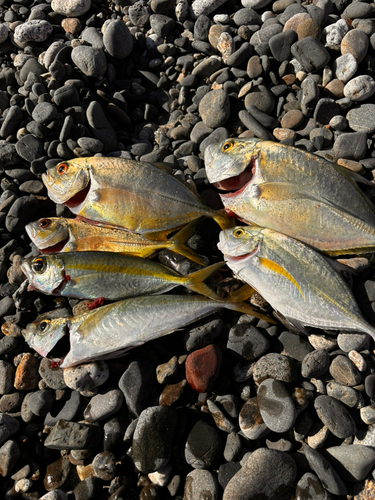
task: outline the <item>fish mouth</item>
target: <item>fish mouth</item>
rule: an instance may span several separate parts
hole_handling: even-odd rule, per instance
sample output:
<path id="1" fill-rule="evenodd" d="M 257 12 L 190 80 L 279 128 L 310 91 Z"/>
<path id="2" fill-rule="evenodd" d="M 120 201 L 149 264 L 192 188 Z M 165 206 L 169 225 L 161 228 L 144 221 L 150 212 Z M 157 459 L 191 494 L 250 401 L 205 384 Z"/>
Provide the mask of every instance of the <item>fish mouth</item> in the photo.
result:
<path id="1" fill-rule="evenodd" d="M 39 252 L 44 255 L 46 255 L 60 252 L 65 246 L 69 241 L 69 235 L 68 237 L 62 240 L 54 245 L 43 248 L 38 248 Z"/>
<path id="2" fill-rule="evenodd" d="M 239 255 L 235 256 L 231 255 L 226 255 L 224 254 L 227 259 L 228 260 L 232 262 L 240 261 L 248 258 L 249 257 L 253 256 L 258 252 L 260 245 L 260 241 L 251 252 L 249 252 Z"/>
<path id="3" fill-rule="evenodd" d="M 75 194 L 74 196 L 63 202 L 63 204 L 69 208 L 74 208 L 80 205 L 84 202 L 91 187 L 91 181 L 90 179 L 86 187 L 80 191 Z"/>
<path id="4" fill-rule="evenodd" d="M 251 182 L 255 174 L 256 170 L 256 162 L 258 155 L 252 156 L 250 161 L 246 168 L 239 174 L 214 183 L 214 186 L 220 190 L 228 192 L 226 193 L 220 193 L 220 196 L 225 198 L 234 197 L 242 193 Z"/>
<path id="5" fill-rule="evenodd" d="M 71 347 L 70 342 L 70 331 L 68 326 L 65 327 L 65 333 L 58 341 L 48 353 L 48 357 L 52 358 L 54 362 L 58 365 L 60 365 L 70 350 Z"/>

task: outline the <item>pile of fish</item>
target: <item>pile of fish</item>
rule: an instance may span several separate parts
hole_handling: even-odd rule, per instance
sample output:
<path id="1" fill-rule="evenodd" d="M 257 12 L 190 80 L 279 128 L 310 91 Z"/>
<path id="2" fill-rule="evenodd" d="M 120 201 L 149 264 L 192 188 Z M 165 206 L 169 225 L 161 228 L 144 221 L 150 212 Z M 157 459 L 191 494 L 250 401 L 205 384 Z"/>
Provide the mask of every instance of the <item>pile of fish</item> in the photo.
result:
<path id="1" fill-rule="evenodd" d="M 231 300 L 223 300 L 203 281 L 225 264 L 220 262 L 184 277 L 156 262 L 146 259 L 162 248 L 169 248 L 200 264 L 204 264 L 203 260 L 183 243 L 194 233 L 201 217 L 212 217 L 223 229 L 233 224 L 225 211 L 215 211 L 205 206 L 195 191 L 170 173 L 166 165 L 141 162 L 126 159 L 93 157 L 62 162 L 42 175 L 52 201 L 66 205 L 76 215 L 77 219 L 43 218 L 30 224 L 25 228 L 42 255 L 23 262 L 22 268 L 29 281 L 29 290 L 39 290 L 48 294 L 79 298 L 94 299 L 86 312 L 71 317 L 53 318 L 48 312 L 26 327 L 24 334 L 27 343 L 43 356 L 49 354 L 63 336 L 69 335 L 70 349 L 67 355 L 55 361 L 63 368 L 94 360 L 120 356 L 126 351 L 143 343 L 175 331 L 222 308 L 231 309 L 262 318 L 266 317 L 247 303 L 239 302 L 235 295 Z M 181 295 L 149 296 L 166 292 L 180 284 L 201 295 L 193 296 Z M 177 230 L 176 234 L 169 239 L 167 235 Z M 105 300 L 118 302 L 103 305 Z M 250 288 L 245 284 L 244 292 Z"/>
<path id="2" fill-rule="evenodd" d="M 350 289 L 338 271 L 336 262 L 318 252 L 328 255 L 357 254 L 375 251 L 375 207 L 359 188 L 357 182 L 368 182 L 360 176 L 326 160 L 293 147 L 257 139 L 228 139 L 222 143 L 208 146 L 205 155 L 206 168 L 209 181 L 223 191 L 220 195 L 226 210 L 248 225 L 221 231 L 219 247 L 229 267 L 244 281 L 253 287 L 292 325 L 304 333 L 306 326 L 329 330 L 360 331 L 368 334 L 375 339 L 375 329 L 366 322 L 357 305 Z"/>
<path id="3" fill-rule="evenodd" d="M 28 225 L 26 230 L 42 255 L 23 263 L 23 269 L 29 281 L 29 289 L 62 296 L 94 299 L 87 311 L 76 316 L 52 319 L 48 312 L 29 325 L 24 332 L 27 343 L 43 356 L 49 354 L 60 339 L 69 333 L 71 351 L 57 362 L 64 368 L 92 360 L 116 357 L 136 346 L 172 332 L 224 307 L 271 321 L 248 303 L 238 301 L 256 289 L 289 325 L 306 334 L 306 326 L 329 330 L 362 331 L 375 338 L 375 330 L 363 317 L 348 286 L 330 256 L 375 252 L 375 208 L 356 183 L 367 181 L 360 176 L 327 160 L 289 146 L 256 139 L 228 139 L 222 143 L 208 146 L 205 155 L 207 178 L 219 191 L 225 210 L 215 211 L 207 207 L 192 188 L 172 175 L 167 165 L 112 158 L 84 158 L 60 163 L 42 176 L 52 201 L 68 206 L 77 219 L 43 218 Z M 205 261 L 184 243 L 194 234 L 202 216 L 213 218 L 221 228 L 219 247 L 229 268 L 245 283 L 243 290 L 224 301 L 204 281 L 224 265 L 222 261 L 184 277 L 164 266 L 148 259 L 162 248 L 168 248 L 202 265 Z M 180 285 L 201 295 L 158 295 Z M 233 227 L 233 216 L 247 225 Z M 117 301 L 103 306 L 104 301 Z"/>

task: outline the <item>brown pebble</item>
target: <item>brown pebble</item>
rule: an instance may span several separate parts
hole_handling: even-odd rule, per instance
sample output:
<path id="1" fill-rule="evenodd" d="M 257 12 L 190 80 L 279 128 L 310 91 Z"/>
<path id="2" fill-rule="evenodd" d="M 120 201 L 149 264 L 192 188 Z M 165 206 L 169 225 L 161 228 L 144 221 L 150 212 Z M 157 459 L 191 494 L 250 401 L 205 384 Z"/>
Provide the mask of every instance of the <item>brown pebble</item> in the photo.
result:
<path id="1" fill-rule="evenodd" d="M 339 158 L 336 163 L 347 168 L 352 171 L 357 172 L 363 171 L 362 170 L 363 168 L 361 163 L 356 161 L 343 158 Z"/>
<path id="2" fill-rule="evenodd" d="M 209 31 L 208 38 L 210 44 L 216 49 L 219 42 L 220 35 L 225 32 L 230 32 L 231 31 L 229 26 L 224 26 L 216 24 L 214 24 L 210 29 Z"/>
<path id="3" fill-rule="evenodd" d="M 263 70 L 260 58 L 258 55 L 253 55 L 249 60 L 247 66 L 247 73 L 250 79 L 255 79 L 262 75 L 263 71 Z"/>
<path id="4" fill-rule="evenodd" d="M 71 467 L 71 463 L 67 457 L 62 457 L 54 462 L 48 465 L 46 469 L 46 473 L 43 482 L 44 487 L 47 491 L 51 491 L 60 488 L 66 481 L 70 471 Z"/>
<path id="5" fill-rule="evenodd" d="M 375 481 L 370 479 L 365 481 L 364 486 L 362 482 L 360 483 L 356 483 L 356 485 L 355 486 L 359 488 L 364 488 L 359 493 L 353 496 L 353 500 L 370 500 L 375 498 Z"/>
<path id="6" fill-rule="evenodd" d="M 293 74 L 288 74 L 284 76 L 283 75 L 282 79 L 286 85 L 292 85 L 296 80 L 296 76 Z"/>
<path id="7" fill-rule="evenodd" d="M 297 13 L 289 19 L 287 21 L 284 26 L 283 31 L 292 30 L 296 32 L 297 32 L 298 28 L 303 22 L 308 20 L 312 20 L 309 14 L 307 13 Z"/>
<path id="8" fill-rule="evenodd" d="M 82 28 L 82 25 L 79 19 L 75 18 L 66 18 L 62 20 L 61 25 L 65 32 L 70 33 L 74 35 L 79 34 Z"/>
<path id="9" fill-rule="evenodd" d="M 312 36 L 317 38 L 320 39 L 320 29 L 318 24 L 312 19 L 306 19 L 300 23 L 297 27 L 296 31 L 298 36 L 298 40 L 300 40 L 307 37 Z"/>
<path id="10" fill-rule="evenodd" d="M 187 384 L 186 379 L 174 384 L 170 384 L 166 385 L 161 394 L 159 398 L 159 405 L 164 406 L 170 406 L 179 400 L 181 397 Z"/>
<path id="11" fill-rule="evenodd" d="M 23 353 L 21 360 L 16 369 L 15 377 L 14 386 L 17 390 L 30 390 L 38 388 L 38 382 L 40 377 L 38 371 L 39 363 L 37 359 L 30 353 Z"/>
<path id="12" fill-rule="evenodd" d="M 296 135 L 296 134 L 293 130 L 286 128 L 276 128 L 273 130 L 273 134 L 276 139 L 280 141 L 286 139 L 294 139 Z"/>
<path id="13" fill-rule="evenodd" d="M 10 322 L 6 322 L 1 326 L 1 330 L 4 335 L 11 337 L 21 337 L 22 335 L 22 328 L 18 325 L 9 321 Z"/>
<path id="14" fill-rule="evenodd" d="M 81 465 L 77 465 L 77 467 L 76 468 L 79 479 L 82 481 L 89 477 L 94 475 L 94 472 L 92 464 L 90 464 L 86 466 Z"/>
<path id="15" fill-rule="evenodd" d="M 25 281 L 26 277 L 21 268 L 21 263 L 22 265 L 23 260 L 22 256 L 18 255 L 15 255 L 13 259 L 13 263 L 12 264 L 9 268 L 7 272 L 7 277 L 9 281 L 9 283 L 17 285 L 20 285 Z"/>
<path id="16" fill-rule="evenodd" d="M 344 97 L 344 89 L 345 83 L 340 80 L 336 79 L 332 79 L 325 87 L 326 92 L 327 91 L 329 95 L 336 98 L 340 98 Z"/>
<path id="17" fill-rule="evenodd" d="M 299 110 L 292 110 L 290 111 L 289 111 L 282 117 L 280 121 L 282 128 L 290 129 L 294 129 L 300 126 L 304 118 L 303 113 Z"/>

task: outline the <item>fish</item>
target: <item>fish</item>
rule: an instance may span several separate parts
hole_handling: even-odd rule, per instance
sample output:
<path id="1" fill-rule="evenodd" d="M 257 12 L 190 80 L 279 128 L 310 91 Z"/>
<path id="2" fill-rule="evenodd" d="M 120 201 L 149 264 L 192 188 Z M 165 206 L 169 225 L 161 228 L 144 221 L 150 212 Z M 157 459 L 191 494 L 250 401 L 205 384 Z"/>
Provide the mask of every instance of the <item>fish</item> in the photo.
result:
<path id="1" fill-rule="evenodd" d="M 231 227 L 232 223 L 224 210 L 216 211 L 206 206 L 195 191 L 168 171 L 163 165 L 120 158 L 91 157 L 79 158 L 62 162 L 43 173 L 42 178 L 50 197 L 55 203 L 64 204 L 75 214 L 84 219 L 124 229 L 162 240 L 174 229 L 178 229 L 187 223 L 202 216 L 213 218 L 221 228 Z"/>
<path id="2" fill-rule="evenodd" d="M 268 319 L 256 311 L 249 304 L 218 301 L 199 296 L 167 295 L 143 296 L 118 301 L 78 315 L 61 318 L 49 318 L 47 312 L 28 325 L 22 332 L 28 345 L 42 356 L 47 356 L 57 344 L 65 335 L 69 335 L 70 349 L 66 356 L 56 361 L 62 369 L 91 361 L 102 359 L 108 359 L 121 356 L 129 350 L 150 341 L 171 333 L 213 313 L 224 308 L 256 316 L 263 319 Z"/>
<path id="3" fill-rule="evenodd" d="M 35 290 L 52 295 L 91 299 L 101 298 L 112 301 L 137 296 L 164 293 L 178 286 L 182 285 L 193 291 L 219 301 L 219 296 L 203 282 L 207 278 L 225 264 L 220 262 L 204 268 L 185 276 L 181 276 L 176 272 L 161 264 L 150 260 L 118 253 L 104 252 L 69 252 L 46 255 L 24 260 L 21 267 L 29 282 L 28 291 Z"/>
<path id="4" fill-rule="evenodd" d="M 238 226 L 220 232 L 218 246 L 229 268 L 240 278 L 260 293 L 269 304 L 299 330 L 306 333 L 305 327 L 314 327 L 326 330 L 360 331 L 368 334 L 375 339 L 375 329 L 364 318 L 349 287 L 331 262 L 332 260 L 299 241 L 271 229 L 247 226 Z"/>
<path id="5" fill-rule="evenodd" d="M 134 256 L 151 258 L 159 251 L 165 248 L 175 252 L 201 265 L 205 265 L 205 261 L 192 250 L 184 244 L 195 232 L 201 219 L 190 222 L 171 237 L 163 241 L 151 240 L 145 236 L 131 232 L 109 227 L 90 224 L 82 220 L 58 217 L 41 218 L 26 225 L 25 229 L 29 237 L 41 253 L 47 255 L 52 253 L 94 251 L 102 251 L 123 253 Z"/>
<path id="6" fill-rule="evenodd" d="M 303 242 L 331 256 L 354 253 L 359 254 L 375 250 L 375 207 L 358 186 L 357 182 L 370 183 L 357 174 L 317 156 L 287 145 L 256 139 L 228 139 L 221 143 L 210 145 L 205 149 L 205 161 L 208 180 L 221 190 L 220 197 L 227 212 L 247 224 L 273 229 Z"/>

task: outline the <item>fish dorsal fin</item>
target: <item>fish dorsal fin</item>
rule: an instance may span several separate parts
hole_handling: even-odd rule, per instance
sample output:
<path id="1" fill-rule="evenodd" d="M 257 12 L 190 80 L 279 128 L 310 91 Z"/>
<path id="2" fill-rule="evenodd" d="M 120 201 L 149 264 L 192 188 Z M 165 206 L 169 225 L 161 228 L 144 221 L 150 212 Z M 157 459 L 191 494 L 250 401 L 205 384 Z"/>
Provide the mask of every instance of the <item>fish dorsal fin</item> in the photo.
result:
<path id="1" fill-rule="evenodd" d="M 269 259 L 262 257 L 258 257 L 259 263 L 263 266 L 280 275 L 283 276 L 291 282 L 297 289 L 301 295 L 303 299 L 304 301 L 305 299 L 304 295 L 300 287 L 296 281 L 288 271 L 284 268 L 275 262 Z"/>

